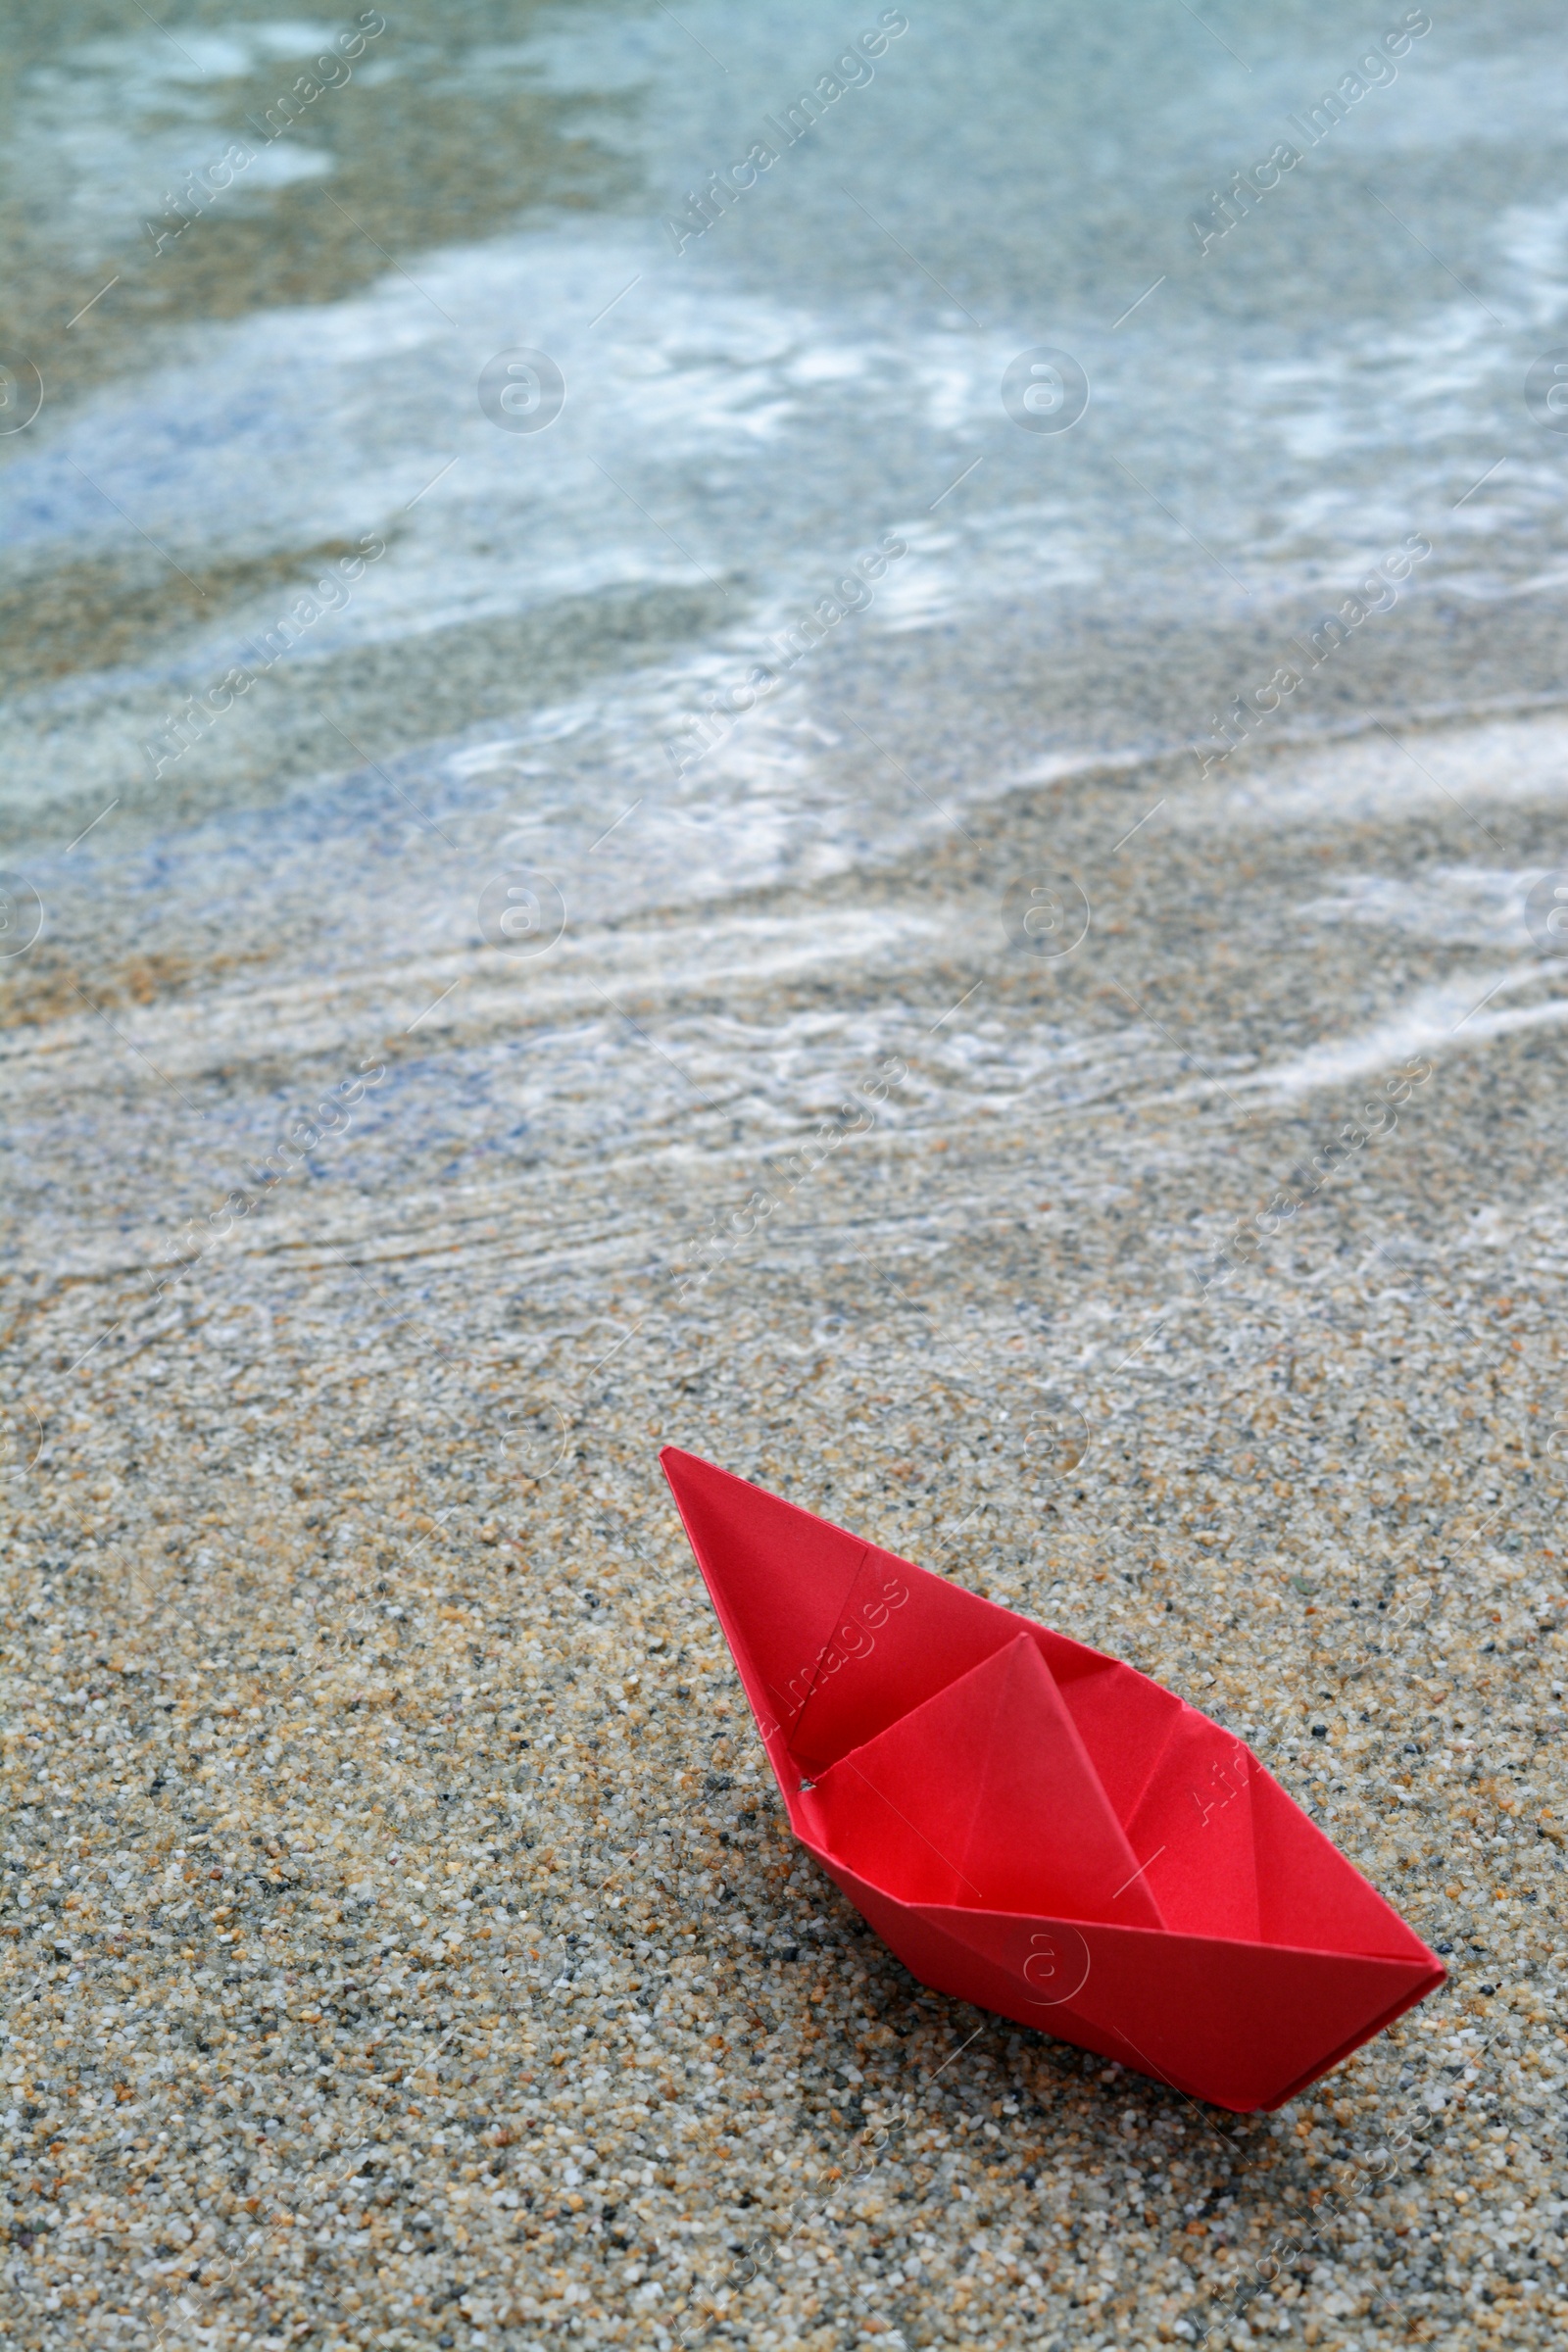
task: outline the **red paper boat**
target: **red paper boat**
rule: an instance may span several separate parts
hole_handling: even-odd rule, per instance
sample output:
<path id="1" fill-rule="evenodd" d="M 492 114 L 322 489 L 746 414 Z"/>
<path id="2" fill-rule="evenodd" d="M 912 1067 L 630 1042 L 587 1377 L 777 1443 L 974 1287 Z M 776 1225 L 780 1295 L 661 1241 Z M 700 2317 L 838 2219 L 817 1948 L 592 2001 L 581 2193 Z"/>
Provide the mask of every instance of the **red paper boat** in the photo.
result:
<path id="1" fill-rule="evenodd" d="M 778 1780 L 794 1832 L 905 1965 L 927 1985 L 1050 2033 L 1188 2093 L 1240 2112 L 1275 2107 L 1305 2087 L 1444 1982 L 1444 1967 L 1232 1735 L 1134 1669 L 951 1584 L 689 1453 L 666 1447 L 662 1462 Z"/>

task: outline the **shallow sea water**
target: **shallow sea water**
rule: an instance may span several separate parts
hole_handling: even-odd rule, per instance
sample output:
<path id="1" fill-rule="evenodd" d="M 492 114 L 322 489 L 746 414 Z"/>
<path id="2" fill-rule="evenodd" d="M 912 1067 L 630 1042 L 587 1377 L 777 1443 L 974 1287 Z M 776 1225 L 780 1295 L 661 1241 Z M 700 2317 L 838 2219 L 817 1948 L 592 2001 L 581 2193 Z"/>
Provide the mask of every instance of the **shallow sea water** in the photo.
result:
<path id="1" fill-rule="evenodd" d="M 17 7 L 9 16 L 0 690 L 5 1096 L 8 2283 L 28 2344 L 1004 2343 L 1552 2343 L 1562 2326 L 1563 1973 L 1562 965 L 1550 925 L 1568 764 L 1562 666 L 1568 281 L 1560 25 L 1535 4 L 1444 12 L 1261 196 L 1256 167 L 1408 12 L 1242 8 L 766 11 L 496 5 L 401 9 L 281 130 L 278 102 L 353 21 Z M 1449 1986 L 1278 2118 L 1235 2119 L 918 1988 L 795 1855 L 655 1460 L 686 1446 L 1152 1672 L 1233 1728 L 1440 1951 Z M 880 19 L 888 44 L 793 144 L 770 124 Z M 777 159 L 698 235 L 687 194 L 766 140 Z M 519 350 L 547 359 L 501 410 L 484 369 Z M 1046 351 L 1043 410 L 1002 390 L 1013 362 Z M 252 154 L 200 207 L 186 174 Z"/>

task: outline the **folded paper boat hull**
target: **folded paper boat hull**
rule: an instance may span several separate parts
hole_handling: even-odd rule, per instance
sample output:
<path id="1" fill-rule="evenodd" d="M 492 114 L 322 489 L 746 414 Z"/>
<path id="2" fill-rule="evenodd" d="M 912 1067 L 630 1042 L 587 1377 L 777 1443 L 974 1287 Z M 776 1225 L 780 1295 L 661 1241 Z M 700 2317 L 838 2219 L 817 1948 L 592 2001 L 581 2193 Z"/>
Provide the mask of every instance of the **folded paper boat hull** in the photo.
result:
<path id="1" fill-rule="evenodd" d="M 1232 1735 L 1131 1668 L 946 1582 L 692 1455 L 668 1447 L 662 1461 L 776 1774 L 794 1831 L 880 1936 L 920 1982 L 1103 2055 L 1190 2094 L 1241 2112 L 1275 2106 L 1306 2086 L 1443 1982 L 1443 1966 Z"/>

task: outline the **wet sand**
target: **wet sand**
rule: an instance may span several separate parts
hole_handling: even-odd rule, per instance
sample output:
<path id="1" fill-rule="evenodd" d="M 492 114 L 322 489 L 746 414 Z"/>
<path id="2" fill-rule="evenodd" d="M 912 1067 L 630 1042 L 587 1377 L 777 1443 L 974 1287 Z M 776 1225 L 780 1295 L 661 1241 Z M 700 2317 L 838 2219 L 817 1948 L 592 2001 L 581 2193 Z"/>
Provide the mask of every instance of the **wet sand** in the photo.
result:
<path id="1" fill-rule="evenodd" d="M 533 969 L 493 955 L 344 974 L 323 1073 L 378 1068 L 336 1151 L 276 1185 L 158 1299 L 138 1234 L 150 1212 L 125 1165 L 57 1259 L 13 1286 L 43 1451 L 17 1494 L 7 1556 L 13 1682 L 9 1952 L 19 2341 L 354 2343 L 697 2340 L 709 2328 L 745 2343 L 1254 2341 L 1549 2343 L 1557 2329 L 1563 1649 L 1557 1317 L 1563 1216 L 1543 1161 L 1561 1043 L 1550 963 L 1462 1025 L 1499 960 L 1482 935 L 1460 950 L 1318 912 L 1346 874 L 1321 777 L 1361 788 L 1355 865 L 1442 877 L 1474 828 L 1446 803 L 1376 812 L 1380 747 L 1345 746 L 1250 773 L 1271 824 L 1216 877 L 1205 811 L 1189 797 L 1111 850 L 1158 794 L 1086 783 L 1071 808 L 1025 790 L 938 850 L 822 904 L 765 896 L 696 939 L 657 920 L 563 944 Z M 1451 1984 L 1278 2117 L 1234 2118 L 916 1987 L 790 1842 L 654 1458 L 662 1442 L 684 1444 L 1154 1674 L 1236 1730 L 1448 1962 Z M 14 1033 L 10 1072 L 65 1181 L 83 1103 L 142 1134 L 247 1078 L 212 1055 L 229 1003 L 261 1049 L 255 982 L 100 1023 L 90 1013 Z M 418 1064 L 501 1040 L 523 1068 L 599 991 L 644 1118 L 638 1132 L 541 1139 L 526 1167 L 485 1168 L 484 1124 L 436 1140 L 416 1116 Z M 797 1037 L 831 1024 L 844 1098 L 902 1065 L 879 1113 L 810 1173 L 765 1129 Z M 1215 1280 L 1216 1250 L 1396 1068 L 1426 1064 L 1390 1125 L 1251 1259 Z M 1088 876 L 1096 928 L 1059 962 L 1008 948 L 993 879 L 1051 858 Z M 1548 718 L 1498 735 L 1481 820 L 1524 862 L 1545 813 L 1527 779 L 1561 740 Z M 1307 1083 L 1330 1001 L 1366 1009 L 1348 1067 Z M 1376 1037 L 1393 973 L 1448 1039 Z M 759 1075 L 751 1097 L 713 1093 L 737 1031 Z M 779 1205 L 751 1238 L 735 1213 L 760 1190 Z M 1465 743 L 1434 733 L 1421 750 L 1436 779 Z M 1237 991 L 1237 941 L 1270 941 Z"/>

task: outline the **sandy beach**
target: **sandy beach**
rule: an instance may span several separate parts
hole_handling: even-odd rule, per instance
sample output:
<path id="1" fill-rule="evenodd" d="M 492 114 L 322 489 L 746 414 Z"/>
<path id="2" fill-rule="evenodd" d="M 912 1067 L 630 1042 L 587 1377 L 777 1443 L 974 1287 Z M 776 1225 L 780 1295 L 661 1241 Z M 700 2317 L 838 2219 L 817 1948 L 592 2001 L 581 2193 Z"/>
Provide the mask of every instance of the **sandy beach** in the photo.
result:
<path id="1" fill-rule="evenodd" d="M 1517 388 L 1562 329 L 1564 227 L 1542 84 L 1559 32 L 1539 8 L 1441 24 L 1223 247 L 1178 251 L 1197 198 L 1359 53 L 1349 14 L 1121 35 L 1006 13 L 991 52 L 950 12 L 911 24 L 731 214 L 678 254 L 662 221 L 860 29 L 812 7 L 765 30 L 721 12 L 504 7 L 461 27 L 430 7 L 392 17 L 285 139 L 254 128 L 328 35 L 209 9 L 159 27 L 19 12 L 16 137 L 56 194 L 17 219 L 44 408 L 1 446 L 14 563 L 5 709 L 4 1800 L 0 2196 L 8 2341 L 108 2352 L 878 2346 L 1551 2346 L 1564 2328 L 1566 1404 L 1562 1386 L 1564 969 L 1548 920 L 1564 838 L 1560 439 Z M 1280 2113 L 1239 2117 L 917 1985 L 794 1842 L 656 1458 L 675 1444 L 1149 1673 L 1233 1730 L 1446 1962 L 1448 1984 Z M 988 142 L 1021 137 L 1023 85 L 1086 194 L 1039 299 L 1038 181 L 1009 188 Z M 1013 354 L 1080 344 L 1095 397 L 1068 431 L 1021 429 L 996 389 Z M 247 137 L 262 162 L 158 254 L 140 220 L 175 172 Z M 514 432 L 475 397 L 481 367 L 515 348 L 560 359 L 560 420 Z M 1425 264 L 1365 226 L 1371 187 L 1445 255 Z M 103 131 L 68 204 L 60 125 Z M 1102 156 L 1123 109 L 1145 144 L 1124 187 Z"/>

